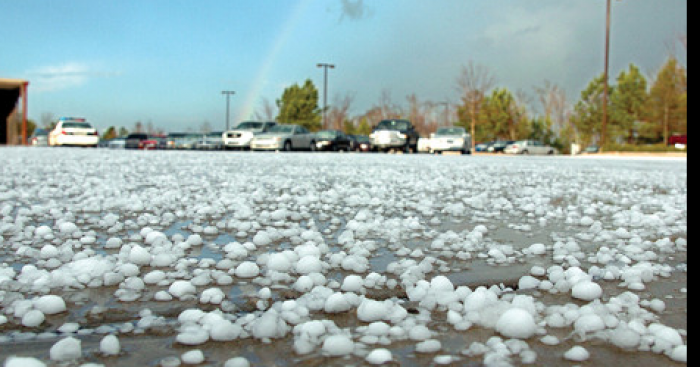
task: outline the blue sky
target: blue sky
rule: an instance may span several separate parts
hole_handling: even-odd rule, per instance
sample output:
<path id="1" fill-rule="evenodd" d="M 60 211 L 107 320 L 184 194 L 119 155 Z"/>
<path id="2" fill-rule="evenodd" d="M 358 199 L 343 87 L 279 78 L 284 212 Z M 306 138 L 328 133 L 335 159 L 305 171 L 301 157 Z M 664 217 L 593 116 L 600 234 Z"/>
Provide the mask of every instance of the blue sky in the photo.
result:
<path id="1" fill-rule="evenodd" d="M 0 77 L 30 80 L 29 117 L 40 122 L 42 115 L 86 117 L 101 129 L 110 126 L 133 127 L 137 120 L 170 131 L 196 130 L 206 122 L 216 129 L 224 129 L 226 117 L 226 99 L 220 91 L 232 89 L 230 121 L 232 125 L 262 110 L 263 98 L 274 103 L 286 87 L 312 79 L 322 93 L 323 73 L 315 64 L 323 62 L 337 65 L 329 74 L 329 103 L 337 95 L 355 95 L 351 113 L 358 116 L 376 104 L 384 90 L 389 92 L 397 104 L 414 92 L 421 100 L 459 102 L 456 81 L 463 66 L 471 62 L 486 66 L 496 78 L 497 86 L 530 93 L 547 80 L 564 88 L 573 104 L 588 83 L 603 72 L 605 0 L 200 0 L 132 0 L 110 1 L 78 0 L 0 0 L 4 23 L 0 33 L 4 48 L 0 60 Z M 614 2 L 611 70 L 613 79 L 632 62 L 651 77 L 671 54 L 687 61 L 686 51 L 677 39 L 687 33 L 687 0 L 626 0 Z"/>

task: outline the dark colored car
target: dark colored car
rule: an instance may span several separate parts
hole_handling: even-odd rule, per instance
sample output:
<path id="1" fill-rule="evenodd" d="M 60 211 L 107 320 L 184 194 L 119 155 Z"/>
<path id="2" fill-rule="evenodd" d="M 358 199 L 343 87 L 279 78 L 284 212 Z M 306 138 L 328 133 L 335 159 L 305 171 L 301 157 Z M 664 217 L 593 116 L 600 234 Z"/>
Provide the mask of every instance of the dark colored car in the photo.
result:
<path id="1" fill-rule="evenodd" d="M 493 143 L 494 142 L 488 142 L 486 143 L 480 143 L 476 144 L 475 151 L 478 152 L 487 152 L 490 147 Z"/>
<path id="2" fill-rule="evenodd" d="M 158 149 L 160 144 L 159 136 L 154 136 L 143 133 L 134 133 L 127 136 L 125 145 L 125 149 L 151 150 Z"/>
<path id="3" fill-rule="evenodd" d="M 488 152 L 493 153 L 504 153 L 505 150 L 508 145 L 515 143 L 515 141 L 495 141 L 487 148 Z"/>
<path id="4" fill-rule="evenodd" d="M 368 136 L 360 135 L 350 135 L 351 143 L 351 150 L 358 152 L 369 152 L 371 149 L 371 145 L 370 140 Z"/>
<path id="5" fill-rule="evenodd" d="M 352 142 L 348 135 L 347 135 L 341 131 L 335 130 L 324 130 L 316 133 L 316 147 L 318 151 L 347 151 L 351 150 L 352 146 Z"/>

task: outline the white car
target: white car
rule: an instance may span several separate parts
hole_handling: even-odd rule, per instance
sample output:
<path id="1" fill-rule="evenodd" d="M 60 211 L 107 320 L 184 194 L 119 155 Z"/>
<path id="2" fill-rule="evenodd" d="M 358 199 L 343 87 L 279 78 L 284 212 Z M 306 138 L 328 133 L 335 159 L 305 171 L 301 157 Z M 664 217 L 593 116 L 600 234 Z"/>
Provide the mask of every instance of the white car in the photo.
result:
<path id="1" fill-rule="evenodd" d="M 97 130 L 88 122 L 84 118 L 62 117 L 58 122 L 56 126 L 49 134 L 49 146 L 85 146 L 96 147 L 100 140 Z"/>
<path id="2" fill-rule="evenodd" d="M 471 154 L 471 149 L 472 141 L 471 136 L 463 127 L 444 127 L 438 129 L 431 137 L 430 149 L 432 153 L 439 153 L 452 151 L 456 152 L 460 152 L 463 154 Z"/>
<path id="3" fill-rule="evenodd" d="M 538 141 L 532 140 L 524 140 L 520 141 L 517 141 L 514 143 L 507 146 L 504 151 L 507 154 L 521 154 L 526 155 L 530 154 L 545 155 L 552 155 L 556 154 L 556 149 L 542 143 Z"/>
<path id="4" fill-rule="evenodd" d="M 305 127 L 298 125 L 284 125 L 280 124 L 273 127 L 267 132 L 254 137 L 250 145 L 251 150 L 260 151 L 262 150 L 275 151 L 309 150 L 316 151 L 316 147 L 315 134 L 310 133 Z"/>
<path id="5" fill-rule="evenodd" d="M 267 132 L 278 123 L 274 122 L 263 122 L 247 121 L 239 124 L 235 129 L 224 132 L 222 136 L 223 138 L 223 144 L 225 149 L 250 149 L 251 142 L 256 135 Z"/>

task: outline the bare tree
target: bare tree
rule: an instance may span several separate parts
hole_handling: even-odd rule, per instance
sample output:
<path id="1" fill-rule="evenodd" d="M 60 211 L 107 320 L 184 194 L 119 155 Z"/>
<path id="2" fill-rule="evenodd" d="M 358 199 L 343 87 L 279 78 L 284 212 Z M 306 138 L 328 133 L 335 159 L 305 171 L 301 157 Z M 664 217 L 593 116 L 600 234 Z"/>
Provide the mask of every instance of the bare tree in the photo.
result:
<path id="1" fill-rule="evenodd" d="M 355 96 L 354 94 L 347 94 L 343 96 L 337 94 L 334 98 L 334 102 L 332 106 L 328 112 L 327 117 L 329 123 L 329 127 L 333 129 L 339 130 L 343 130 L 345 121 L 349 119 L 349 112 L 353 102 L 354 102 Z"/>
<path id="2" fill-rule="evenodd" d="M 397 105 L 392 102 L 391 94 L 389 90 L 383 90 L 381 94 L 377 105 L 376 105 L 366 112 L 364 116 L 371 124 L 375 124 L 382 120 L 387 119 L 393 119 L 400 118 L 403 114 L 401 107 Z"/>
<path id="3" fill-rule="evenodd" d="M 56 122 L 53 113 L 47 112 L 45 112 L 41 114 L 40 122 L 41 120 L 41 125 L 44 129 L 48 130 L 52 130 L 55 126 Z"/>
<path id="4" fill-rule="evenodd" d="M 262 111 L 256 111 L 254 116 L 256 120 L 263 121 L 274 121 L 277 115 L 277 108 L 275 104 L 271 103 L 268 99 L 263 97 L 262 100 Z"/>
<path id="5" fill-rule="evenodd" d="M 421 103 L 415 94 L 412 94 L 406 97 L 409 105 L 409 110 L 408 117 L 415 127 L 419 134 L 424 135 L 428 135 L 438 127 L 435 118 L 434 120 L 433 112 L 435 104 L 430 102 Z"/>
<path id="6" fill-rule="evenodd" d="M 559 132 L 567 126 L 570 113 L 570 109 L 567 100 L 566 92 L 557 85 L 546 80 L 544 86 L 540 87 L 535 87 L 535 91 L 544 111 L 546 120 L 551 122 L 553 126 L 551 127 L 557 132 Z"/>
<path id="7" fill-rule="evenodd" d="M 463 67 L 462 72 L 457 81 L 457 86 L 463 102 L 471 122 L 471 131 L 472 137 L 476 137 L 476 125 L 481 106 L 485 98 L 487 92 L 492 88 L 495 83 L 495 79 L 491 74 L 487 67 L 475 64 L 472 60 L 468 65 Z M 476 139 L 472 138 L 472 150 L 475 150 Z"/>

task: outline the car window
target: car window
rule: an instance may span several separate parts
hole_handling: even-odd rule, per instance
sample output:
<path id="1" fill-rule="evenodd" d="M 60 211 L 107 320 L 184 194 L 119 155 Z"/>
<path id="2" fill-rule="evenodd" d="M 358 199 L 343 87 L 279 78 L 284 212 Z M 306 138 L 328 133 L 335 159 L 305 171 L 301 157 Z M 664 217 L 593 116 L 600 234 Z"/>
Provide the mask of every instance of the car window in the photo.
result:
<path id="1" fill-rule="evenodd" d="M 436 136 L 448 136 L 461 135 L 465 134 L 465 130 L 462 128 L 441 128 L 436 131 Z"/>
<path id="2" fill-rule="evenodd" d="M 63 122 L 62 127 L 62 128 L 66 128 L 85 129 L 92 129 L 92 125 L 86 122 Z"/>
<path id="3" fill-rule="evenodd" d="M 383 120 L 378 124 L 377 129 L 404 130 L 408 130 L 410 126 L 409 122 L 405 120 Z"/>
<path id="4" fill-rule="evenodd" d="M 276 125 L 269 130 L 269 132 L 274 133 L 276 133 L 289 134 L 294 132 L 294 126 L 284 125 Z"/>
<path id="5" fill-rule="evenodd" d="M 263 127 L 263 123 L 259 122 L 255 122 L 249 121 L 248 122 L 244 122 L 239 124 L 236 128 L 242 130 L 247 130 L 260 129 Z"/>

